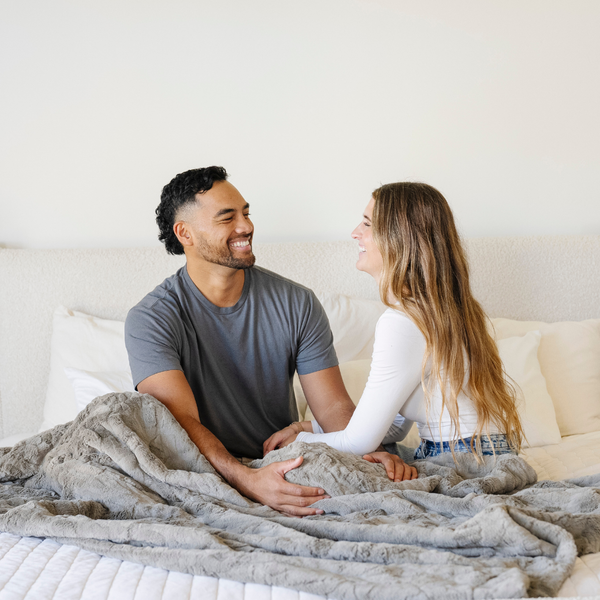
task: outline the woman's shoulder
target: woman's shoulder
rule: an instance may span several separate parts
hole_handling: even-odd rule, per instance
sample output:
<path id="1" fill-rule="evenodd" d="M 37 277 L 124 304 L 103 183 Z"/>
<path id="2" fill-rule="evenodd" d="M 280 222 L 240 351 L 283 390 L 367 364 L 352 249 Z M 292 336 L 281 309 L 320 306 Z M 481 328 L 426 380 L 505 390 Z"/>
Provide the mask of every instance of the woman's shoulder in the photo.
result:
<path id="1" fill-rule="evenodd" d="M 412 320 L 401 310 L 397 308 L 387 308 L 382 314 L 377 323 L 377 334 L 388 331 L 399 332 L 405 334 L 417 335 L 422 336 L 421 332 Z"/>
<path id="2" fill-rule="evenodd" d="M 374 345 L 374 360 L 376 355 L 382 359 L 384 363 L 396 364 L 400 360 L 404 362 L 414 359 L 420 363 L 426 347 L 425 337 L 414 323 L 405 313 L 394 308 L 390 308 L 381 315 L 376 327 Z"/>

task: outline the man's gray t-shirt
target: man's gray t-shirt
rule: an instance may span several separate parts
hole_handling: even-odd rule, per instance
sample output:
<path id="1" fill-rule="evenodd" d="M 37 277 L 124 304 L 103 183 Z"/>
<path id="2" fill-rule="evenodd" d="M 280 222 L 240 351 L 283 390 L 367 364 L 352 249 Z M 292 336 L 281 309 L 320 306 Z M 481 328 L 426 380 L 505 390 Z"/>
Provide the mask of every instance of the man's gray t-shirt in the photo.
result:
<path id="1" fill-rule="evenodd" d="M 161 284 L 130 311 L 125 323 L 125 339 L 135 386 L 150 375 L 169 370 L 182 370 L 196 398 L 201 423 L 211 431 L 233 455 L 254 458 L 262 457 L 262 444 L 271 434 L 298 419 L 292 380 L 295 370 L 301 375 L 336 366 L 338 362 L 333 346 L 333 337 L 323 308 L 311 290 L 260 267 L 245 270 L 245 281 L 240 300 L 232 307 L 217 307 L 205 298 L 192 281 L 185 266 Z"/>

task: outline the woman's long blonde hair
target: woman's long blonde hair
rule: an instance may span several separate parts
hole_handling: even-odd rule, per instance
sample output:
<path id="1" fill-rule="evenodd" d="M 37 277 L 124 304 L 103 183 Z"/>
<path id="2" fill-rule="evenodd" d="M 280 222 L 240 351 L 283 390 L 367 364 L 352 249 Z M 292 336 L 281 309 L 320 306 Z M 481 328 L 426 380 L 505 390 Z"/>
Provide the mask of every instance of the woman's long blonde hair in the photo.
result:
<path id="1" fill-rule="evenodd" d="M 418 183 L 394 183 L 385 185 L 374 191 L 373 238 L 383 258 L 383 266 L 380 282 L 380 294 L 383 302 L 389 307 L 402 310 L 416 325 L 425 337 L 426 345 L 422 376 L 426 399 L 426 407 L 429 412 L 433 384 L 438 383 L 442 396 L 442 407 L 448 410 L 454 434 L 451 443 L 452 452 L 460 431 L 457 397 L 462 391 L 473 401 L 477 415 L 477 428 L 471 443 L 471 450 L 480 454 L 482 433 L 489 434 L 489 424 L 495 424 L 499 431 L 506 434 L 510 448 L 520 450 L 523 431 L 517 408 L 515 390 L 506 380 L 496 345 L 487 328 L 487 318 L 479 303 L 474 299 L 470 287 L 467 259 L 458 234 L 450 207 L 441 193 L 429 185 Z M 425 383 L 425 371 L 429 360 L 431 367 L 429 385 Z M 469 380 L 465 386 L 465 372 Z"/>

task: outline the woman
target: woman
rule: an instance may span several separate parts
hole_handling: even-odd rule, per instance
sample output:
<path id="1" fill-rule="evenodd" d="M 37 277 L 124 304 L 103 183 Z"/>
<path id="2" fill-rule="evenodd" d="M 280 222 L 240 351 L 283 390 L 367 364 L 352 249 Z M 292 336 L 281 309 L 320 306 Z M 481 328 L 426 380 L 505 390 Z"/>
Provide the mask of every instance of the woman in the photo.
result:
<path id="1" fill-rule="evenodd" d="M 382 186 L 373 193 L 361 223 L 351 235 L 360 244 L 357 268 L 372 275 L 378 283 L 382 300 L 388 307 L 377 323 L 372 364 L 368 382 L 360 402 L 345 430 L 324 434 L 316 422 L 296 423 L 272 436 L 264 445 L 266 452 L 297 440 L 307 442 L 323 442 L 337 449 L 363 455 L 376 449 L 403 419 L 417 422 L 421 443 L 414 458 L 425 458 L 444 452 L 472 452 L 477 456 L 518 452 L 523 432 L 516 405 L 514 389 L 506 382 L 496 346 L 486 327 L 487 318 L 470 290 L 467 262 L 448 203 L 436 189 L 420 183 L 395 183 Z"/>

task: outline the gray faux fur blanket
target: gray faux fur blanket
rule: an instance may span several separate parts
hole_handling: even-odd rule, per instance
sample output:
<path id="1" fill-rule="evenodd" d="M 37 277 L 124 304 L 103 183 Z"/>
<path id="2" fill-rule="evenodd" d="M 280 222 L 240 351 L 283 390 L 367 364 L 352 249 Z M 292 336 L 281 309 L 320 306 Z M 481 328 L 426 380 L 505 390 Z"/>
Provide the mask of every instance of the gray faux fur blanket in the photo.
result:
<path id="1" fill-rule="evenodd" d="M 47 537 L 105 555 L 184 572 L 287 587 L 339 599 L 496 598 L 554 595 L 570 572 L 578 553 L 600 552 L 600 475 L 569 481 L 536 483 L 536 474 L 522 459 L 505 455 L 479 466 L 468 453 L 458 455 L 458 466 L 448 456 L 418 462 L 419 480 L 392 484 L 381 467 L 320 444 L 295 444 L 252 463 L 255 467 L 303 454 L 305 464 L 288 474 L 289 481 L 323 487 L 332 498 L 317 504 L 326 514 L 297 520 L 247 500 L 229 486 L 215 471 L 164 406 L 149 395 L 111 394 L 96 399 L 71 423 L 54 428 L 0 452 L 0 530 L 27 536 Z"/>

